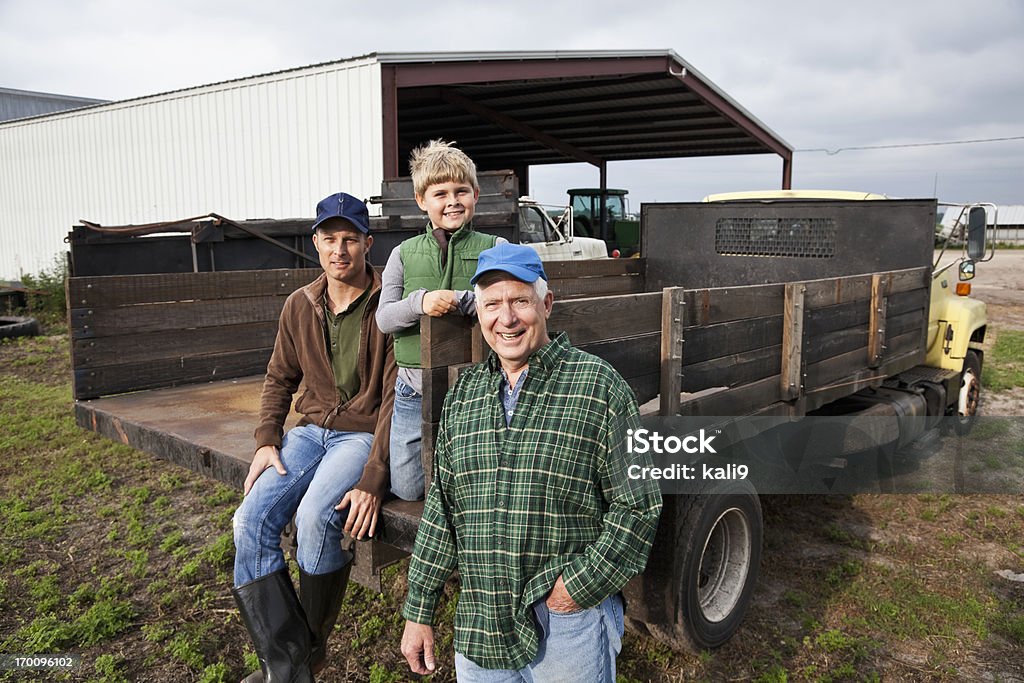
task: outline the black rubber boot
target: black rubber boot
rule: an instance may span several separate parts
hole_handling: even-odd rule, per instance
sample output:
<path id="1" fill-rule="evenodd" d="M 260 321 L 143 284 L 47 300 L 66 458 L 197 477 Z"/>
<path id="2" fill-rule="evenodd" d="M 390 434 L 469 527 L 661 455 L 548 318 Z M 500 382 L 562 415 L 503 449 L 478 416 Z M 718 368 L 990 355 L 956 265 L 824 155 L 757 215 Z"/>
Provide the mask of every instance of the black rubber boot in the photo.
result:
<path id="1" fill-rule="evenodd" d="M 347 556 L 345 565 L 340 569 L 328 574 L 316 575 L 307 574 L 300 569 L 299 598 L 312 634 L 310 668 L 315 673 L 322 670 L 326 661 L 328 639 L 336 623 L 349 579 L 352 563 L 352 553 L 344 551 Z"/>
<path id="2" fill-rule="evenodd" d="M 240 614 L 255 647 L 261 666 L 262 680 L 266 683 L 313 683 L 309 663 L 312 636 L 287 570 L 283 569 L 231 590 Z"/>

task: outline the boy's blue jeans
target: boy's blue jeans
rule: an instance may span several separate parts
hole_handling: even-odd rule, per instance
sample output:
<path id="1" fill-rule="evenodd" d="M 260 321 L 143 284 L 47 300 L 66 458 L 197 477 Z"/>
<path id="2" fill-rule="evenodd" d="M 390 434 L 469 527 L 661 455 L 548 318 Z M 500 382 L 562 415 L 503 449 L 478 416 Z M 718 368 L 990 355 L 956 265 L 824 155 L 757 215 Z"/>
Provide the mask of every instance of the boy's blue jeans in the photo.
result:
<path id="1" fill-rule="evenodd" d="M 422 428 L 422 395 L 400 379 L 396 379 L 390 442 L 390 460 L 391 493 L 404 500 L 418 500 L 423 498 L 425 482 L 421 454 Z"/>
<path id="2" fill-rule="evenodd" d="M 284 437 L 279 456 L 288 474 L 281 475 L 272 467 L 261 474 L 237 510 L 233 520 L 235 547 L 234 585 L 238 587 L 279 570 L 286 565 L 280 545 L 281 533 L 294 515 L 296 524 L 296 559 L 301 569 L 308 574 L 326 574 L 340 569 L 344 564 L 341 542 L 348 509 L 338 511 L 333 509 L 359 480 L 368 459 L 373 436 L 369 433 L 333 431 L 314 425 L 304 425 L 290 430 Z"/>
<path id="3" fill-rule="evenodd" d="M 619 595 L 612 595 L 596 607 L 567 614 L 551 612 L 543 602 L 536 604 L 534 611 L 542 636 L 538 653 L 532 662 L 521 670 L 504 670 L 484 669 L 456 652 L 455 661 L 457 680 L 461 683 L 616 683 L 616 658 L 621 649 L 621 640 L 624 629 L 623 604 Z"/>

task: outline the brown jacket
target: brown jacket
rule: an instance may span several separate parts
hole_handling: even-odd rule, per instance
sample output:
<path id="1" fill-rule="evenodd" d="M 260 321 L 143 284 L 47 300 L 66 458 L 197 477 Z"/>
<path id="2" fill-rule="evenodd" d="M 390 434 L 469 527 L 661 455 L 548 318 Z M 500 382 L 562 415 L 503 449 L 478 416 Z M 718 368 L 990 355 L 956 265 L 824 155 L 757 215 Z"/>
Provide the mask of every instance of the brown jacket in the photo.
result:
<path id="1" fill-rule="evenodd" d="M 374 321 L 381 285 L 380 277 L 368 263 L 367 268 L 373 276 L 372 290 L 362 317 L 359 352 L 360 391 L 351 400 L 341 405 L 328 353 L 322 302 L 327 283 L 326 274 L 292 293 L 285 302 L 279 320 L 278 332 L 262 390 L 259 421 L 255 434 L 257 448 L 267 445 L 281 446 L 284 424 L 294 395 L 302 384 L 303 391 L 296 401 L 295 410 L 302 416 L 298 425 L 315 424 L 332 430 L 369 432 L 374 434 L 370 455 L 361 478 L 354 488 L 384 497 L 389 479 L 389 442 L 397 367 L 394 360 L 392 338 L 380 332 Z"/>

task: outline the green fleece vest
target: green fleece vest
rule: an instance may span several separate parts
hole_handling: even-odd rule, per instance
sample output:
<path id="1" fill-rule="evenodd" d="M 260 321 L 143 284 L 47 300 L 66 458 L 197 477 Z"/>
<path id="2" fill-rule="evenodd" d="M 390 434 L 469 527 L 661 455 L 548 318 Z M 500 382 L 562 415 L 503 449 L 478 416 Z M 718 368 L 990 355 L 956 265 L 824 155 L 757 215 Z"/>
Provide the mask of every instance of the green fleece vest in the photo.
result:
<path id="1" fill-rule="evenodd" d="M 441 289 L 462 290 L 471 290 L 470 280 L 475 272 L 480 252 L 495 245 L 496 238 L 492 235 L 478 233 L 468 226 L 459 229 L 451 237 L 448 244 L 448 253 L 445 266 L 442 271 L 440 248 L 428 225 L 426 232 L 403 242 L 400 246 L 404 275 L 403 299 L 418 289 L 425 289 L 429 292 Z M 419 323 L 394 334 L 394 351 L 396 362 L 400 367 L 421 368 L 420 339 L 420 328 Z"/>

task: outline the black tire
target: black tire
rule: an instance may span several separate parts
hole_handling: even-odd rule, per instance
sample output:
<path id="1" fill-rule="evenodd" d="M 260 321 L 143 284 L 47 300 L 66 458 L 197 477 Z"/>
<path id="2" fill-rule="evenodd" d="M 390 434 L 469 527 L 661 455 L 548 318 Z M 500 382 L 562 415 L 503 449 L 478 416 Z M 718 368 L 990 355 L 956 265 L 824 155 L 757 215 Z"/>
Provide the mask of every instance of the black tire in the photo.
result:
<path id="1" fill-rule="evenodd" d="M 676 506 L 675 576 L 677 590 L 674 625 L 652 624 L 648 627 L 654 635 L 676 649 L 693 653 L 719 647 L 728 641 L 738 629 L 750 605 L 759 570 L 763 537 L 763 518 L 758 496 L 753 486 L 745 480 L 714 483 L 707 493 L 681 497 Z"/>
<path id="2" fill-rule="evenodd" d="M 982 366 L 981 359 L 976 351 L 968 350 L 964 360 L 960 386 L 960 393 L 954 406 L 952 424 L 956 434 L 963 436 L 968 434 L 972 430 L 977 418 L 982 396 L 982 387 L 981 382 Z"/>
<path id="3" fill-rule="evenodd" d="M 40 334 L 40 326 L 36 319 L 29 317 L 0 317 L 0 339 L 30 336 L 35 336 Z"/>

